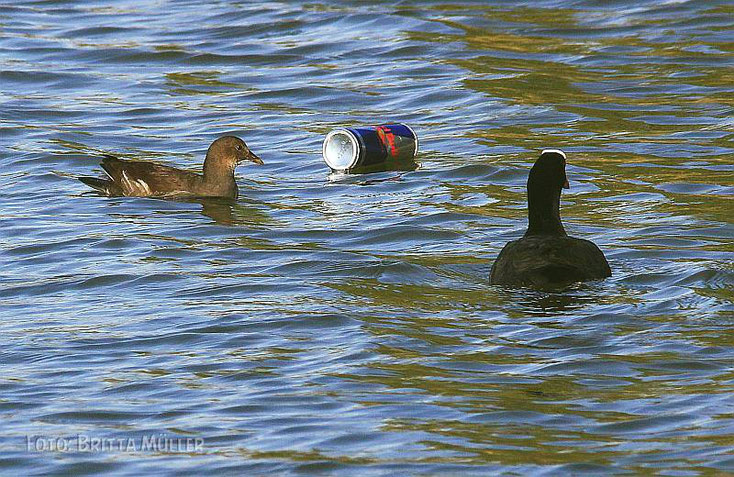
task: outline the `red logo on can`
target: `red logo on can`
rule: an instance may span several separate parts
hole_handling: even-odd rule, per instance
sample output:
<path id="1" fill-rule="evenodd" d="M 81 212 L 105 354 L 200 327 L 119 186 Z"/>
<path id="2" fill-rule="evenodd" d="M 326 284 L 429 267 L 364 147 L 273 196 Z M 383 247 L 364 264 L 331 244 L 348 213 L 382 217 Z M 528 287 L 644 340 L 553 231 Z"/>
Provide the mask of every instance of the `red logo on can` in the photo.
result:
<path id="1" fill-rule="evenodd" d="M 377 132 L 378 136 L 383 144 L 389 152 L 392 157 L 397 157 L 398 153 L 397 148 L 395 142 L 395 136 L 389 128 L 385 126 L 377 126 Z"/>

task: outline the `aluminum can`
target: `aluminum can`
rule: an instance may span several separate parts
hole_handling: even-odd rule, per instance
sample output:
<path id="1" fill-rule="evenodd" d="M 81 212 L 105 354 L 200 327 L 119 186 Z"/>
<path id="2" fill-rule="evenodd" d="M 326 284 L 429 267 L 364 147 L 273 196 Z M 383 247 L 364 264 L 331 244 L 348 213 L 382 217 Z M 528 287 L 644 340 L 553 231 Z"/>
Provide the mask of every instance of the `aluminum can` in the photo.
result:
<path id="1" fill-rule="evenodd" d="M 323 143 L 322 152 L 324 160 L 333 171 L 342 172 L 372 172 L 380 170 L 401 169 L 408 165 L 416 166 L 414 160 L 418 151 L 418 140 L 414 131 L 408 126 L 404 124 L 390 124 L 376 126 L 353 128 L 338 128 L 328 133 Z"/>

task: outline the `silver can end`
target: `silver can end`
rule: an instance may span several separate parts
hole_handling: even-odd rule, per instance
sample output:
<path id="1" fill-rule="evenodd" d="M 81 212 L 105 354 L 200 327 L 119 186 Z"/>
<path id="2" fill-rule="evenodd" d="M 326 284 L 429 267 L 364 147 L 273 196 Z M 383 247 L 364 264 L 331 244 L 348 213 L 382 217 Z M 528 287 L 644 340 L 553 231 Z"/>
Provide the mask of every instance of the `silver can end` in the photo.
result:
<path id="1" fill-rule="evenodd" d="M 330 168 L 336 171 L 345 171 L 352 167 L 357 163 L 359 152 L 359 145 L 357 139 L 353 133 L 345 129 L 337 129 L 328 133 L 324 141 L 322 149 L 323 159 Z"/>

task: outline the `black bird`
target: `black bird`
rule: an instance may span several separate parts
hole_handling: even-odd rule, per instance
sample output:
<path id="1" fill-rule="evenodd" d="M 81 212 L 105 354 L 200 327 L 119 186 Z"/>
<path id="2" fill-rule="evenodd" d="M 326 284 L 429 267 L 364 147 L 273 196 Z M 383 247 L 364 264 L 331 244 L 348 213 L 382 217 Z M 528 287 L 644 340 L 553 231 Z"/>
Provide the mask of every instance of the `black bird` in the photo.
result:
<path id="1" fill-rule="evenodd" d="M 108 178 L 79 177 L 80 181 L 108 196 L 121 196 L 175 198 L 214 197 L 237 199 L 238 189 L 234 176 L 235 167 L 242 161 L 251 161 L 257 164 L 263 164 L 262 160 L 250 150 L 244 141 L 234 136 L 224 136 L 214 141 L 208 149 L 203 166 L 203 175 L 193 172 L 151 162 L 122 160 L 111 156 L 104 156 L 101 165 Z"/>
<path id="2" fill-rule="evenodd" d="M 527 183 L 528 207 L 528 228 L 523 237 L 517 240 L 507 243 L 498 256 L 490 271 L 490 283 L 511 286 L 524 286 L 538 288 L 551 288 L 562 287 L 574 282 L 599 279 L 611 276 L 611 270 L 602 251 L 591 241 L 567 236 L 561 221 L 559 209 L 561 189 L 570 187 L 565 172 L 566 154 L 559 150 L 544 150 L 530 171 Z"/>

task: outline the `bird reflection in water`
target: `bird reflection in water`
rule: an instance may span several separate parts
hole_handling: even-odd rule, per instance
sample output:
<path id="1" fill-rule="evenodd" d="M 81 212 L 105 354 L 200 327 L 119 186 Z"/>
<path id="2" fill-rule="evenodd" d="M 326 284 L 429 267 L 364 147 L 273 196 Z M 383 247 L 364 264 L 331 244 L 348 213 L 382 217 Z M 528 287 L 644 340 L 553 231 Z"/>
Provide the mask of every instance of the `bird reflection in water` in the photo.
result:
<path id="1" fill-rule="evenodd" d="M 237 201 L 228 199 L 216 198 L 203 198 L 201 199 L 191 199 L 189 202 L 201 204 L 202 208 L 201 213 L 213 220 L 216 224 L 221 225 L 233 226 L 238 225 L 262 225 L 269 221 L 269 217 L 265 214 L 260 209 L 243 204 L 242 200 Z"/>
<path id="2" fill-rule="evenodd" d="M 540 315 L 559 314 L 571 312 L 582 308 L 586 306 L 590 303 L 598 302 L 598 293 L 593 285 L 579 283 L 568 287 L 560 287 L 556 289 L 533 290 L 525 289 L 514 291 L 507 290 L 512 296 L 512 302 L 524 307 L 526 313 L 534 315 Z"/>

